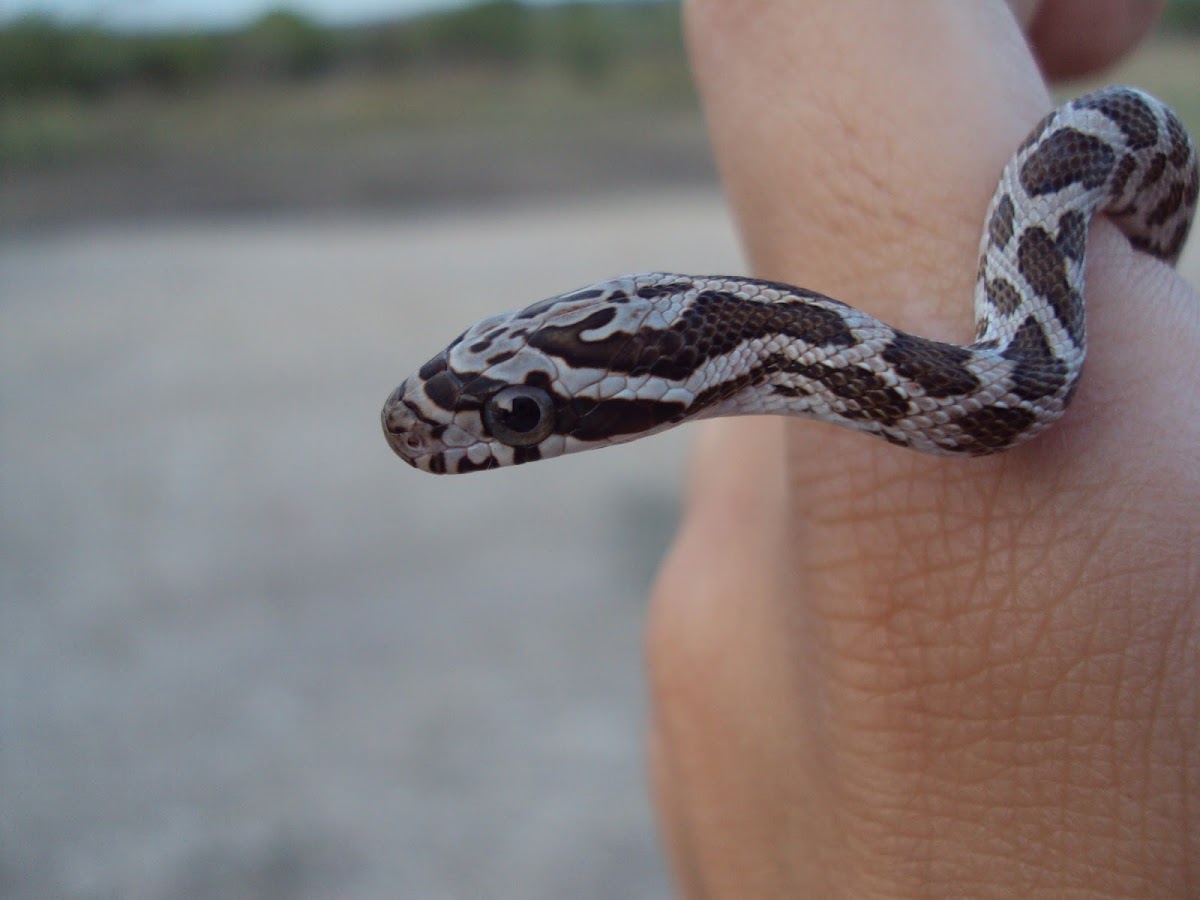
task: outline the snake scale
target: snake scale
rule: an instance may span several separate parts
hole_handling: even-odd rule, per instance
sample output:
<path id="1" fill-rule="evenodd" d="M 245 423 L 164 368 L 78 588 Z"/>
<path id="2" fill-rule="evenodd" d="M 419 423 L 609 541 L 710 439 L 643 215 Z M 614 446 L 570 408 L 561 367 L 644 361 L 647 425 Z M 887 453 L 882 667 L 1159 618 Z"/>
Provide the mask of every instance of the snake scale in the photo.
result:
<path id="1" fill-rule="evenodd" d="M 394 451 L 413 466 L 433 473 L 462 473 L 518 464 L 636 439 L 694 419 L 747 414 L 795 415 L 844 425 L 922 452 L 971 457 L 1003 451 L 1039 434 L 1061 417 L 1075 390 L 1085 357 L 1084 270 L 1088 227 L 1096 212 L 1108 214 L 1136 248 L 1173 263 L 1185 242 L 1200 189 L 1195 149 L 1176 115 L 1156 99 L 1134 88 L 1112 87 L 1075 99 L 1044 117 L 1006 165 L 985 218 L 975 295 L 975 342 L 962 347 L 909 334 L 830 297 L 792 285 L 746 277 L 645 274 L 615 278 L 482 320 L 469 328 L 392 392 L 382 411 L 383 432 Z"/>

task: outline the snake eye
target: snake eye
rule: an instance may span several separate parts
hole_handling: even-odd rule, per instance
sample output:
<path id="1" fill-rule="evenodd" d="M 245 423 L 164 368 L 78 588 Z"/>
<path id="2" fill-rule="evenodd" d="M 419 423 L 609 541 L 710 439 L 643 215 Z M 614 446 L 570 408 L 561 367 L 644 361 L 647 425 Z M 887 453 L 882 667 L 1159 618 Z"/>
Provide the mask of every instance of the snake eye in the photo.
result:
<path id="1" fill-rule="evenodd" d="M 549 394 L 540 388 L 524 385 L 506 387 L 491 397 L 483 407 L 482 417 L 485 425 L 493 437 L 510 446 L 524 447 L 539 443 L 551 433 L 554 423 L 554 410 Z"/>

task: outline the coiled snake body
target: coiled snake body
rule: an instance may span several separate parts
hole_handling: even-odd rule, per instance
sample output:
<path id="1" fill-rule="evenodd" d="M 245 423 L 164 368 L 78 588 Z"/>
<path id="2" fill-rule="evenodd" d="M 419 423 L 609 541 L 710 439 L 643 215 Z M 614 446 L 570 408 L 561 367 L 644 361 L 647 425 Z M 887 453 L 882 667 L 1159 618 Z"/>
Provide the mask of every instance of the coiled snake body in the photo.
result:
<path id="1" fill-rule="evenodd" d="M 981 455 L 1006 450 L 1042 432 L 1062 415 L 1078 383 L 1086 348 L 1083 290 L 1087 230 L 1094 213 L 1107 212 L 1137 248 L 1173 263 L 1185 242 L 1200 188 L 1195 150 L 1178 118 L 1159 101 L 1133 88 L 1110 88 L 1070 101 L 1038 124 L 1004 169 L 985 220 L 975 297 L 976 341 L 964 347 L 907 334 L 834 299 L 791 285 L 749 278 L 660 274 L 626 276 L 560 295 L 474 325 L 391 393 L 381 417 L 387 442 L 406 462 L 431 473 L 460 473 L 517 464 L 635 439 L 693 419 L 746 414 L 798 415 L 841 424 L 917 450 L 944 455 Z"/>

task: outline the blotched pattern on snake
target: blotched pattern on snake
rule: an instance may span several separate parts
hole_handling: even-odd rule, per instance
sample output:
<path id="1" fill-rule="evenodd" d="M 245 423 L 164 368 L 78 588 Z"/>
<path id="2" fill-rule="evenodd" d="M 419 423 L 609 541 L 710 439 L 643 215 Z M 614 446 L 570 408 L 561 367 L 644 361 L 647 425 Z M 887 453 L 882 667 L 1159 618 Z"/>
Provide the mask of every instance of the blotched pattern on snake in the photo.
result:
<path id="1" fill-rule="evenodd" d="M 874 434 L 894 444 L 933 454 L 972 456 L 1001 452 L 1035 436 L 1059 419 L 1074 393 L 1085 357 L 1084 272 L 1088 227 L 1095 213 L 1105 212 L 1139 249 L 1173 263 L 1185 242 L 1200 188 L 1195 149 L 1177 117 L 1158 100 L 1133 88 L 1108 88 L 1067 103 L 1040 122 L 1005 167 L 984 222 L 975 295 L 975 341 L 963 347 L 908 334 L 827 296 L 787 284 L 742 277 L 647 274 L 622 277 L 563 294 L 474 324 L 391 393 L 381 413 L 385 436 L 396 453 L 416 468 L 435 473 L 462 473 L 537 460 L 639 438 L 697 418 L 751 414 L 805 416 Z"/>

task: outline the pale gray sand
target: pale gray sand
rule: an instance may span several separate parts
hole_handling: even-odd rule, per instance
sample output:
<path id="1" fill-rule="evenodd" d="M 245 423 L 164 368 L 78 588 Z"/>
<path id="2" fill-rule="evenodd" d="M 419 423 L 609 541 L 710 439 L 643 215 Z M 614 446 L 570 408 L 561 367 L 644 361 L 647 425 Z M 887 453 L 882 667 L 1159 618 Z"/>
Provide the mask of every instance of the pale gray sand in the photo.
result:
<path id="1" fill-rule="evenodd" d="M 379 433 L 378 408 L 395 383 L 472 319 L 607 275 L 639 269 L 740 270 L 739 256 L 718 200 L 708 195 L 653 195 L 559 209 L 545 207 L 409 220 L 198 224 L 130 230 L 89 230 L 0 241 L 0 894 L 6 898 L 651 897 L 669 893 L 645 798 L 641 746 L 645 709 L 640 640 L 645 594 L 672 528 L 686 431 L 602 453 L 462 478 L 427 477 L 394 460 Z M 1193 240 L 1185 270 L 1200 281 L 1200 246 Z"/>
<path id="2" fill-rule="evenodd" d="M 646 898 L 668 894 L 642 777 L 644 692 L 640 642 L 645 595 L 672 529 L 687 439 L 682 432 L 600 454 L 455 479 L 417 473 L 392 456 L 379 431 L 378 408 L 397 382 L 474 319 L 606 276 L 637 269 L 739 270 L 739 255 L 719 201 L 711 195 L 671 195 L 408 220 L 191 224 L 135 230 L 99 229 L 0 241 L 0 861 L 0 895 L 7 898 L 310 897 Z"/>

